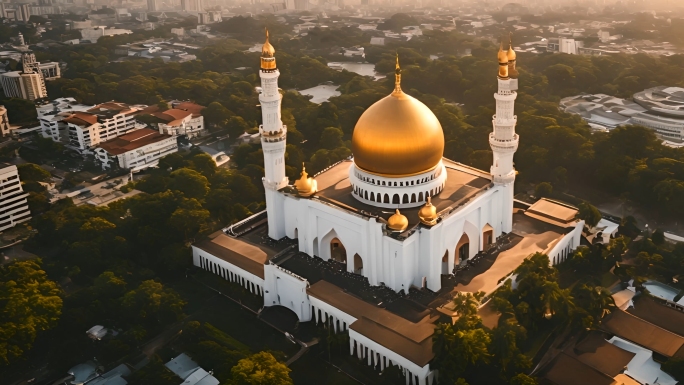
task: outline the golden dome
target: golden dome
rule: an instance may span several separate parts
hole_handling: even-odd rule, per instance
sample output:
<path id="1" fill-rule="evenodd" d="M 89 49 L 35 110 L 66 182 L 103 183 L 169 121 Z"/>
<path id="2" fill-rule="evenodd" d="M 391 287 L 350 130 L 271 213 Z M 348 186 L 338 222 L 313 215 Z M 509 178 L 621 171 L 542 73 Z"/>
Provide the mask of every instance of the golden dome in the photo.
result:
<path id="1" fill-rule="evenodd" d="M 431 197 L 428 197 L 426 204 L 419 210 L 418 215 L 420 219 L 423 224 L 431 226 L 436 224 L 438 216 L 437 215 L 436 207 L 431 204 Z"/>
<path id="2" fill-rule="evenodd" d="M 266 38 L 265 42 L 262 47 L 261 66 L 261 70 L 272 71 L 276 69 L 276 63 L 274 55 L 275 55 L 275 51 L 274 47 L 270 44 L 269 37 L 269 33 L 266 28 Z"/>
<path id="3" fill-rule="evenodd" d="M 403 176 L 419 174 L 435 168 L 442 158 L 444 149 L 444 135 L 440 122 L 431 110 L 421 102 L 403 92 L 400 86 L 401 73 L 397 63 L 395 90 L 391 94 L 372 105 L 360 117 L 355 127 L 352 138 L 352 150 L 355 164 L 360 168 L 371 173 L 388 176 Z"/>
<path id="4" fill-rule="evenodd" d="M 517 56 L 516 53 L 510 44 L 507 52 L 507 58 L 508 62 L 515 61 Z"/>
<path id="5" fill-rule="evenodd" d="M 396 209 L 396 211 L 387 221 L 387 227 L 391 230 L 396 232 L 400 232 L 406 230 L 408 226 L 408 220 L 405 216 L 400 213 L 399 209 Z"/>
<path id="6" fill-rule="evenodd" d="M 297 190 L 298 194 L 301 196 L 310 196 L 317 192 L 317 183 L 315 179 L 308 177 L 308 174 L 306 173 L 304 165 L 303 166 L 300 179 L 294 182 L 294 186 Z"/>

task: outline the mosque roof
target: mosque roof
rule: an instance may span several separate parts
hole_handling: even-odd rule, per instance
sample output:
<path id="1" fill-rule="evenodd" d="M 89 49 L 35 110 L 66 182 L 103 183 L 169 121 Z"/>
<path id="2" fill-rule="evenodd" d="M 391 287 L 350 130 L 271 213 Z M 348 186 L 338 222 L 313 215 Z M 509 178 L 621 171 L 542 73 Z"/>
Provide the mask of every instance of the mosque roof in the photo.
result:
<path id="1" fill-rule="evenodd" d="M 392 209 L 379 208 L 359 201 L 352 196 L 353 189 L 349 180 L 349 168 L 353 164 L 353 160 L 345 160 L 333 166 L 327 170 L 315 176 L 318 184 L 318 190 L 313 199 L 318 199 L 353 213 L 367 217 L 375 217 L 386 221 L 396 212 Z M 438 194 L 432 197 L 432 203 L 436 208 L 437 213 L 445 214 L 465 204 L 477 195 L 491 187 L 491 175 L 483 171 L 447 159 L 441 158 L 447 172 L 447 179 L 443 190 Z M 406 235 L 420 223 L 419 212 L 422 206 L 411 208 L 401 208 L 401 214 L 407 217 L 409 222 L 407 230 L 397 235 L 398 238 L 402 238 L 402 234 Z M 286 187 L 280 191 L 289 192 L 290 187 Z"/>
<path id="2" fill-rule="evenodd" d="M 432 351 L 432 336 L 434 332 L 433 319 L 426 317 L 417 324 L 387 310 L 373 305 L 345 291 L 341 288 L 322 279 L 309 287 L 306 293 L 358 319 L 350 325 L 351 329 L 404 357 L 417 365 L 422 367 L 429 363 L 434 355 Z"/>

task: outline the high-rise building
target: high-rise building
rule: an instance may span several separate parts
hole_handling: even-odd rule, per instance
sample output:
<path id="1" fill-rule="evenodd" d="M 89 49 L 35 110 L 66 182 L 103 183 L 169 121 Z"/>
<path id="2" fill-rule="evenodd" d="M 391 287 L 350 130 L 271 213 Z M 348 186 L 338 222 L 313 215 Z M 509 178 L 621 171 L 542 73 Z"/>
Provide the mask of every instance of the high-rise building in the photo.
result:
<path id="1" fill-rule="evenodd" d="M 26 99 L 32 101 L 38 99 L 46 98 L 47 94 L 43 78 L 41 73 L 27 73 L 19 71 L 13 71 L 0 74 L 0 80 L 5 96 Z"/>
<path id="2" fill-rule="evenodd" d="M 158 11 L 157 0 L 147 0 L 147 10 L 151 12 Z"/>
<path id="3" fill-rule="evenodd" d="M 19 21 L 28 22 L 30 18 L 31 14 L 31 5 L 27 3 L 26 4 L 22 4 L 18 6 L 17 13 L 17 20 Z"/>
<path id="4" fill-rule="evenodd" d="M 14 226 L 19 223 L 25 222 L 31 219 L 31 215 L 27 201 L 28 193 L 23 190 L 16 165 L 1 164 L 0 167 L 0 231 L 3 231 Z"/>

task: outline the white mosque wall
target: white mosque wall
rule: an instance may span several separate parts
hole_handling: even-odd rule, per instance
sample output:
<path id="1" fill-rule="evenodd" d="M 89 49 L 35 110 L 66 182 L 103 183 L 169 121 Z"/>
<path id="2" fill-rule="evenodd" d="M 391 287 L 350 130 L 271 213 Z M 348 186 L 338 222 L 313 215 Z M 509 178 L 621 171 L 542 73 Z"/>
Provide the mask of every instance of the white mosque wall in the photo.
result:
<path id="1" fill-rule="evenodd" d="M 376 342 L 352 329 L 349 330 L 350 344 L 350 354 L 356 354 L 358 358 L 367 360 L 368 365 L 374 366 L 380 366 L 381 370 L 390 365 L 399 365 L 402 369 L 406 377 L 406 384 L 419 385 L 426 385 L 431 384 L 435 374 L 430 369 L 430 365 L 426 364 L 425 366 L 421 367 L 395 352 L 381 345 Z"/>
<path id="2" fill-rule="evenodd" d="M 310 321 L 312 317 L 311 310 L 311 305 L 306 291 L 308 284 L 307 280 L 274 264 L 268 264 L 264 266 L 264 306 L 283 306 L 293 311 L 301 322 Z"/>
<path id="3" fill-rule="evenodd" d="M 424 173 L 405 177 L 385 177 L 369 173 L 360 169 L 354 163 L 349 169 L 349 178 L 353 189 L 352 196 L 362 202 L 373 206 L 392 209 L 399 208 L 417 207 L 424 205 L 428 197 L 439 194 L 445 187 L 447 175 L 446 169 L 441 160 L 434 169 Z"/>
<path id="4" fill-rule="evenodd" d="M 450 273 L 459 261 L 457 246 L 463 234 L 467 235 L 469 244 L 467 257 L 471 258 L 484 248 L 483 231 L 492 230 L 492 241 L 502 235 L 504 207 L 512 206 L 512 201 L 506 192 L 506 186 L 495 185 L 445 216 L 441 222 L 431 228 L 422 227 L 405 239 L 398 240 L 385 234 L 385 225 L 374 218 L 364 217 L 316 199 L 306 199 L 280 192 L 275 199 L 275 208 L 269 210 L 268 215 L 275 215 L 282 219 L 283 226 L 282 233 L 292 239 L 298 239 L 300 252 L 327 260 L 331 257 L 330 243 L 336 237 L 345 248 L 347 271 L 367 277 L 371 285 L 383 284 L 396 291 L 407 290 L 413 285 L 419 287 L 425 286 L 434 291 L 441 289 L 441 274 Z M 442 263 L 444 253 L 448 254 L 448 265 L 445 273 Z M 362 264 L 362 270 L 357 262 Z"/>
<path id="5" fill-rule="evenodd" d="M 556 244 L 552 246 L 550 250 L 546 250 L 545 252 L 549 257 L 551 266 L 554 266 L 567 260 L 571 254 L 580 244 L 583 229 L 585 222 L 580 219 L 575 226 L 572 231 L 562 237 Z"/>
<path id="6" fill-rule="evenodd" d="M 263 295 L 264 279 L 253 274 L 198 248 L 193 245 L 192 248 L 194 265 L 220 276 L 228 281 L 237 283 L 244 287 L 252 293 L 259 295 Z"/>

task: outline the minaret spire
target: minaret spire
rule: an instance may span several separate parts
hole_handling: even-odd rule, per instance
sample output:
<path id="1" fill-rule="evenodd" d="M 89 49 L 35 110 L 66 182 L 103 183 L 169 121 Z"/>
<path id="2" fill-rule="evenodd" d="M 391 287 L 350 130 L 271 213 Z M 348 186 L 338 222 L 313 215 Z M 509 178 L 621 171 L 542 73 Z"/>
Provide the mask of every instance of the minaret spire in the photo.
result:
<path id="1" fill-rule="evenodd" d="M 265 189 L 269 238 L 280 239 L 285 236 L 284 209 L 279 206 L 283 201 L 278 199 L 278 190 L 287 186 L 289 181 L 286 175 L 284 157 L 285 157 L 287 128 L 281 120 L 281 107 L 282 97 L 278 85 L 279 71 L 276 66 L 275 49 L 271 44 L 267 28 L 265 34 L 265 41 L 262 48 L 260 77 L 261 81 L 261 91 L 259 97 L 262 113 L 262 123 L 259 128 L 264 158 L 264 168 L 265 174 L 263 180 Z"/>
<path id="2" fill-rule="evenodd" d="M 401 70 L 398 52 L 396 55 L 395 77 L 395 88 L 393 93 L 397 94 L 398 93 L 402 93 L 401 84 Z"/>
<path id="3" fill-rule="evenodd" d="M 499 66 L 497 79 L 498 83 L 498 92 L 494 94 L 496 102 L 496 113 L 493 117 L 493 132 L 488 136 L 493 155 L 493 164 L 491 168 L 492 181 L 502 192 L 503 200 L 501 222 L 501 228 L 503 232 L 510 232 L 512 228 L 513 204 L 513 187 L 516 175 L 514 167 L 513 158 L 518 146 L 519 138 L 515 131 L 517 117 L 514 113 L 514 105 L 517 94 L 516 90 L 518 80 L 510 77 L 509 70 L 512 60 L 515 64 L 515 53 L 510 46 L 508 50 L 504 51 L 502 39 L 497 57 Z"/>

